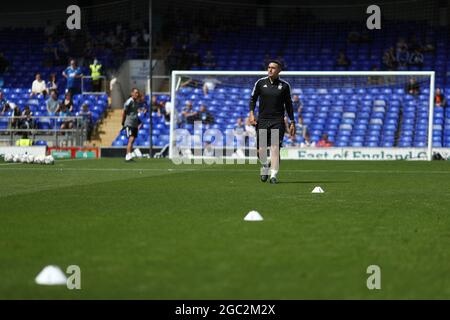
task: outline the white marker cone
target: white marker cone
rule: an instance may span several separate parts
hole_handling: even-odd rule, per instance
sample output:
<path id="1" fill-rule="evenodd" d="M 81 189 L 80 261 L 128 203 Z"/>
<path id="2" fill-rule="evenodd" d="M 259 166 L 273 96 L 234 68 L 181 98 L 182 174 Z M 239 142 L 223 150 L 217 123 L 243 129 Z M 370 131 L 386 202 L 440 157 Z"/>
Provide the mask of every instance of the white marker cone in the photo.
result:
<path id="1" fill-rule="evenodd" d="M 246 221 L 263 221 L 263 217 L 256 211 L 250 211 L 246 216 L 244 219 Z"/>
<path id="2" fill-rule="evenodd" d="M 313 190 L 312 193 L 324 193 L 324 191 L 320 186 L 316 186 Z"/>
<path id="3" fill-rule="evenodd" d="M 38 275 L 35 280 L 36 283 L 40 285 L 66 285 L 67 281 L 66 275 L 63 273 L 61 269 L 57 266 L 49 265 L 51 266 L 46 266 Z"/>

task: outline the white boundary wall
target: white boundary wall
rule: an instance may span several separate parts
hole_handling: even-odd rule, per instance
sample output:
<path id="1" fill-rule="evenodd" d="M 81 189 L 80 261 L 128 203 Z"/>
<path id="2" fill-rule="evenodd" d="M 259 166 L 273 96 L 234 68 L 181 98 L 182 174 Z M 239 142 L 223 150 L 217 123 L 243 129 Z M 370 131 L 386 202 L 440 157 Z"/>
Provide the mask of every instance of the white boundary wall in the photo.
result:
<path id="1" fill-rule="evenodd" d="M 290 148 L 281 148 L 281 159 L 290 160 L 428 160 L 428 153 L 427 149 L 421 148 L 338 148 L 300 148 L 290 147 Z M 446 159 L 450 159 L 450 148 L 434 148 L 432 153 L 439 153 Z"/>

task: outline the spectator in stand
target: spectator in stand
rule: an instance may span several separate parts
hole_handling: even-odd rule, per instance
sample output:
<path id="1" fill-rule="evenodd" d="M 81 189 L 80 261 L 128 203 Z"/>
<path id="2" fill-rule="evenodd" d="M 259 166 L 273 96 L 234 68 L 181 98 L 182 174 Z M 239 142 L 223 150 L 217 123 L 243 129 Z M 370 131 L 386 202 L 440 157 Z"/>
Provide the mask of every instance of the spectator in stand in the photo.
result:
<path id="1" fill-rule="evenodd" d="M 396 59 L 394 47 L 390 47 L 390 48 L 386 50 L 383 56 L 383 64 L 385 69 L 389 71 L 392 71 L 397 69 L 398 63 Z"/>
<path id="2" fill-rule="evenodd" d="M 411 66 L 415 66 L 422 67 L 423 65 L 424 57 L 422 53 L 421 53 L 419 49 L 416 49 L 410 54 L 409 59 L 409 65 Z"/>
<path id="3" fill-rule="evenodd" d="M 318 147 L 332 147 L 333 145 L 333 144 L 329 139 L 327 134 L 323 134 L 321 139 L 318 141 L 317 146 Z"/>
<path id="4" fill-rule="evenodd" d="M 41 76 L 38 72 L 35 76 L 35 80 L 33 81 L 32 86 L 30 97 L 34 97 L 33 96 L 42 94 L 44 97 L 45 100 L 47 93 L 47 89 L 46 84 L 44 80 L 42 80 Z"/>
<path id="5" fill-rule="evenodd" d="M 162 101 L 158 102 L 157 100 L 157 96 L 155 95 L 153 95 L 151 100 L 150 103 L 150 108 L 152 112 L 157 112 L 157 116 L 160 117 L 162 116 L 162 112 L 164 111 L 164 102 Z M 142 111 L 145 116 L 148 111 L 147 105 L 144 98 L 144 95 L 142 95 L 143 99 L 143 106 L 145 110 Z"/>
<path id="6" fill-rule="evenodd" d="M 59 102 L 56 90 L 52 90 L 50 93 L 50 97 L 46 102 L 46 108 L 49 115 L 51 115 L 55 114 L 59 107 L 60 102 Z"/>
<path id="7" fill-rule="evenodd" d="M 61 103 L 57 111 L 58 114 L 61 118 L 62 122 L 60 128 L 62 130 L 68 129 L 72 129 L 73 125 L 73 123 L 72 119 L 68 119 L 66 118 L 71 117 L 71 114 L 64 104 L 65 103 Z"/>
<path id="8" fill-rule="evenodd" d="M 0 115 L 3 116 L 7 116 L 10 111 L 12 111 L 11 104 L 10 102 L 6 102 L 3 106 L 1 110 L 0 111 Z"/>
<path id="9" fill-rule="evenodd" d="M 194 112 L 193 109 L 192 102 L 190 101 L 186 101 L 186 103 L 185 107 L 182 112 L 182 121 L 185 123 L 189 124 L 193 124 L 196 119 L 197 115 L 197 112 Z"/>
<path id="10" fill-rule="evenodd" d="M 63 102 L 62 102 L 68 111 L 71 113 L 73 112 L 73 101 L 72 96 L 70 92 L 68 92 L 65 94 L 65 98 Z"/>
<path id="11" fill-rule="evenodd" d="M 215 89 L 216 85 L 221 83 L 220 81 L 215 78 L 211 76 L 207 76 L 204 80 L 203 89 L 204 96 L 207 97 L 210 91 L 212 91 Z"/>
<path id="12" fill-rule="evenodd" d="M 348 58 L 343 50 L 341 50 L 340 49 L 339 54 L 336 60 L 336 66 L 339 67 L 349 67 L 351 64 L 351 62 L 349 58 Z"/>
<path id="13" fill-rule="evenodd" d="M 197 118 L 202 121 L 202 124 L 207 125 L 213 124 L 214 122 L 214 118 L 210 112 L 208 111 L 207 110 L 206 106 L 202 104 L 198 113 L 197 114 Z"/>
<path id="14" fill-rule="evenodd" d="M 10 63 L 6 58 L 3 53 L 4 52 L 0 52 L 0 76 L 1 76 L 7 71 L 10 64 Z"/>
<path id="15" fill-rule="evenodd" d="M 12 118 L 10 124 L 11 122 L 11 128 L 13 129 L 17 129 L 19 126 L 21 114 L 19 106 L 13 103 L 9 103 L 9 107 L 12 112 L 11 117 Z"/>
<path id="16" fill-rule="evenodd" d="M 4 95 L 2 91 L 0 91 L 0 110 L 2 115 L 4 112 L 5 105 L 9 104 L 8 103 L 8 102 L 4 97 Z"/>
<path id="17" fill-rule="evenodd" d="M 293 110 L 297 112 L 300 115 L 302 111 L 302 106 L 303 108 L 302 102 L 300 100 L 298 95 L 294 95 L 292 100 Z"/>
<path id="18" fill-rule="evenodd" d="M 167 101 L 164 106 L 165 114 L 164 113 L 165 123 L 166 125 L 170 125 L 170 119 L 173 111 L 173 107 L 171 102 L 169 101 Z M 176 111 L 175 109 L 175 120 L 174 118 L 175 123 L 179 124 Z"/>
<path id="19" fill-rule="evenodd" d="M 435 93 L 435 106 L 438 107 L 446 107 L 446 99 L 442 92 L 443 91 L 439 88 L 436 88 Z"/>
<path id="20" fill-rule="evenodd" d="M 242 135 L 245 130 L 245 126 L 241 117 L 238 117 L 235 125 L 234 130 L 237 135 Z"/>
<path id="21" fill-rule="evenodd" d="M 157 114 L 158 117 L 162 117 L 165 113 L 166 115 L 165 106 L 166 105 L 165 101 L 160 101 L 158 105 Z"/>
<path id="22" fill-rule="evenodd" d="M 49 93 L 52 90 L 57 90 L 58 88 L 58 86 L 56 78 L 56 74 L 54 73 L 53 72 L 50 76 L 50 77 L 49 81 L 48 81 L 46 86 Z"/>
<path id="23" fill-rule="evenodd" d="M 157 102 L 157 97 L 156 95 L 152 95 L 151 102 L 151 108 L 152 112 L 158 112 L 160 107 L 158 101 Z"/>
<path id="24" fill-rule="evenodd" d="M 305 137 L 306 131 L 307 130 L 307 126 L 303 124 L 303 119 L 301 113 L 298 113 L 298 120 L 296 124 L 296 132 L 300 132 L 302 133 L 302 137 Z"/>
<path id="25" fill-rule="evenodd" d="M 308 132 L 306 130 L 304 137 L 304 143 L 303 141 L 300 145 L 301 148 L 310 147 L 314 147 L 316 146 L 315 142 L 314 142 L 310 140 L 310 136 Z"/>
<path id="26" fill-rule="evenodd" d="M 245 142 L 247 137 L 246 138 L 245 126 L 241 117 L 237 118 L 236 124 L 233 130 L 238 142 L 241 147 L 244 147 Z"/>
<path id="27" fill-rule="evenodd" d="M 32 117 L 32 113 L 29 106 L 27 104 L 24 109 L 21 116 L 19 127 L 22 129 L 33 129 L 34 127 L 34 121 Z"/>
<path id="28" fill-rule="evenodd" d="M 205 66 L 209 68 L 215 68 L 216 66 L 216 60 L 214 55 L 213 55 L 211 50 L 208 50 L 206 54 L 203 58 L 203 66 Z"/>
<path id="29" fill-rule="evenodd" d="M 70 66 L 69 66 L 64 70 L 62 74 L 67 80 L 67 91 L 71 93 L 72 95 L 79 94 L 81 90 L 80 89 L 80 80 L 83 75 L 81 69 L 77 66 L 76 62 L 74 59 L 70 60 Z"/>
<path id="30" fill-rule="evenodd" d="M 144 93 L 140 93 L 138 98 L 139 104 L 138 112 L 140 113 L 142 117 L 146 117 L 148 112 L 149 112 L 149 108 L 147 102 L 146 104 L 145 95 Z M 152 111 L 153 113 L 153 108 Z"/>
<path id="31" fill-rule="evenodd" d="M 80 111 L 78 115 L 82 117 L 80 124 L 81 124 L 81 127 L 86 127 L 87 139 L 90 142 L 93 129 L 93 120 L 92 113 L 89 109 L 89 107 L 87 103 L 83 104 Z"/>
<path id="32" fill-rule="evenodd" d="M 94 58 L 93 62 L 89 67 L 91 71 L 92 83 L 92 88 L 94 92 L 101 92 L 102 90 L 102 86 L 103 78 L 102 80 L 103 67 L 101 63 L 96 59 L 98 58 Z"/>
<path id="33" fill-rule="evenodd" d="M 418 83 L 417 82 L 416 78 L 412 77 L 414 78 L 410 78 L 408 84 L 406 88 L 406 92 L 411 95 L 416 96 L 418 96 L 420 93 L 420 87 Z"/>
<path id="34" fill-rule="evenodd" d="M 410 56 L 409 58 L 409 54 L 407 42 L 402 38 L 401 37 L 397 43 L 396 56 L 396 62 L 397 60 L 399 66 L 401 67 L 405 67 L 408 64 Z"/>
<path id="35" fill-rule="evenodd" d="M 287 147 L 296 147 L 298 145 L 295 139 L 295 136 L 290 136 L 289 135 L 288 140 L 285 145 Z"/>

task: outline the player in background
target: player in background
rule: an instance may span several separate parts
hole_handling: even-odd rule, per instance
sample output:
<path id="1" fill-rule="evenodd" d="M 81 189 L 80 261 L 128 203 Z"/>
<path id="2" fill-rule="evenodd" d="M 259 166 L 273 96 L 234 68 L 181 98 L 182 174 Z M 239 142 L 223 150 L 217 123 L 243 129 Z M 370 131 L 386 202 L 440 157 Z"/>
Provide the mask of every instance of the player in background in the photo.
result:
<path id="1" fill-rule="evenodd" d="M 125 102 L 122 114 L 122 126 L 126 133 L 128 140 L 127 151 L 125 159 L 127 162 L 133 160 L 132 148 L 135 140 L 138 134 L 138 130 L 141 124 L 138 114 L 142 106 L 142 104 L 140 96 L 140 92 L 137 88 L 133 88 L 131 92 L 131 97 Z"/>
<path id="2" fill-rule="evenodd" d="M 290 136 L 295 136 L 295 123 L 291 97 L 291 92 L 289 83 L 279 78 L 282 66 L 281 61 L 273 60 L 268 63 L 268 76 L 260 79 L 255 83 L 251 96 L 250 103 L 250 112 L 249 119 L 252 124 L 256 125 L 257 135 L 257 139 L 258 157 L 262 165 L 260 173 L 262 182 L 268 181 L 269 170 L 270 168 L 270 183 L 275 185 L 278 181 L 277 176 L 279 170 L 280 152 L 285 131 L 285 126 L 284 117 L 286 112 L 290 120 L 289 129 Z M 254 112 L 258 97 L 259 99 L 259 107 L 258 118 L 257 121 Z M 270 162 L 267 161 L 267 147 L 270 147 Z M 265 135 L 267 138 L 263 139 Z"/>

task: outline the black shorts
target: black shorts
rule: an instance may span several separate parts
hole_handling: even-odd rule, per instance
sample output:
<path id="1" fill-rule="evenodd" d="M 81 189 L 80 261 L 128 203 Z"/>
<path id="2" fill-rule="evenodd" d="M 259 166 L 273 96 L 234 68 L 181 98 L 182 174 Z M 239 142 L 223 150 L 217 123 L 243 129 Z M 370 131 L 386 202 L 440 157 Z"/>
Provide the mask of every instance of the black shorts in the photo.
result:
<path id="1" fill-rule="evenodd" d="M 259 148 L 260 144 L 260 139 L 262 139 L 263 137 L 260 138 L 260 130 L 265 129 L 267 133 L 267 137 L 266 146 L 271 146 L 272 144 L 271 145 L 272 130 L 274 130 L 278 131 L 278 138 L 279 147 L 282 147 L 282 144 L 285 132 L 285 124 L 284 119 L 259 119 L 256 126 L 257 136 L 257 148 Z"/>
<path id="2" fill-rule="evenodd" d="M 136 127 L 127 127 L 129 126 L 125 127 L 125 130 L 127 138 L 130 138 L 132 136 L 136 138 L 138 135 L 138 128 Z"/>

